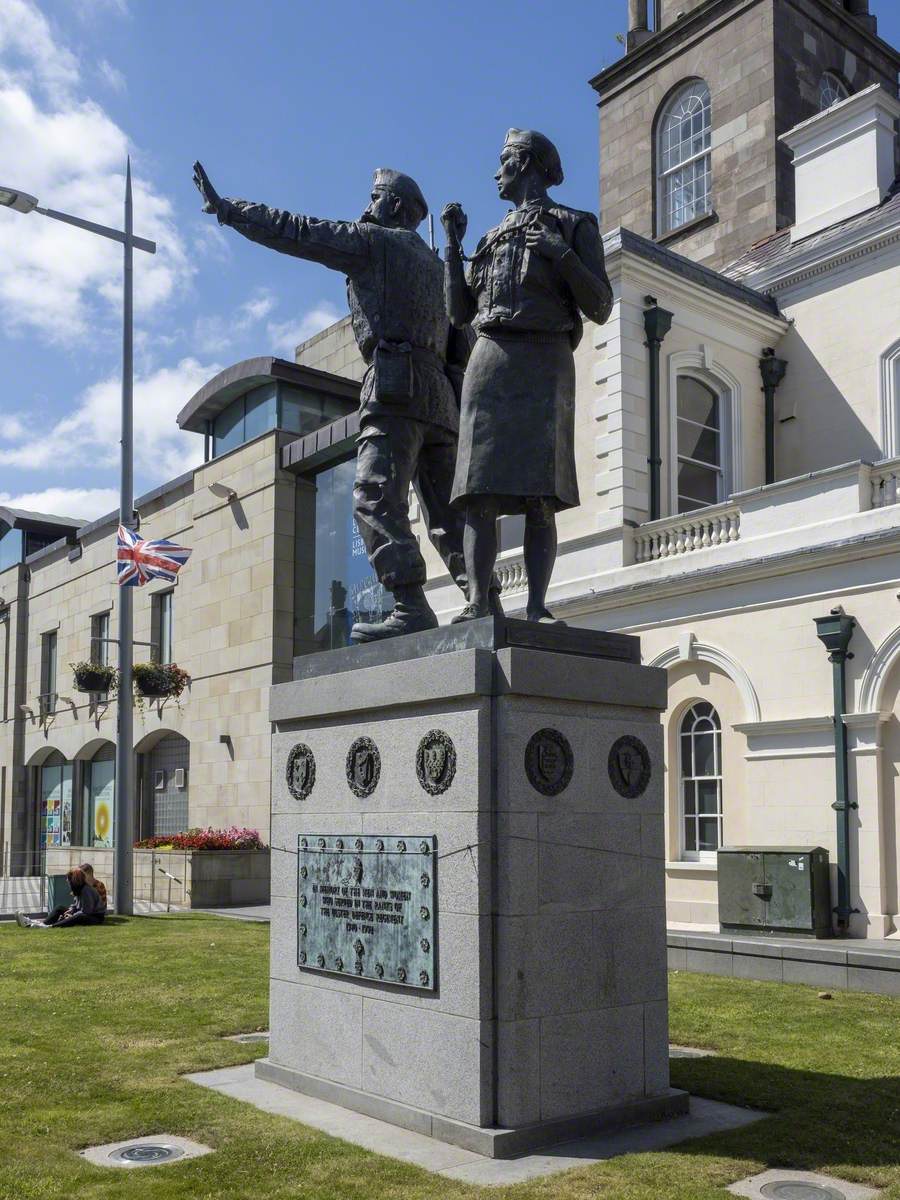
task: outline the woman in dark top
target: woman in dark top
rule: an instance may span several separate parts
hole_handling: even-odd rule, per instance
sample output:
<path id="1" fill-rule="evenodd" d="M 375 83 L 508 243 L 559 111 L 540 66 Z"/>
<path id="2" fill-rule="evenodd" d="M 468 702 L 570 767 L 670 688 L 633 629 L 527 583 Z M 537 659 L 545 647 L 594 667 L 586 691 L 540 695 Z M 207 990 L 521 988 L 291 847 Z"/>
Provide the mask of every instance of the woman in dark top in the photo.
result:
<path id="1" fill-rule="evenodd" d="M 546 191 L 564 180 L 559 155 L 553 143 L 536 131 L 512 129 L 507 135 L 496 178 L 500 196 L 516 205 L 498 226 L 482 237 L 465 271 L 461 243 L 468 222 L 459 204 L 446 205 L 441 217 L 448 238 L 445 289 L 450 320 L 459 328 L 470 323 L 478 336 L 468 364 L 462 389 L 458 457 L 452 500 L 466 509 L 465 551 L 471 601 L 456 620 L 475 619 L 489 612 L 488 590 L 497 553 L 496 517 L 512 513 L 525 513 L 524 559 L 528 581 L 527 617 L 532 620 L 554 621 L 544 603 L 556 555 L 555 512 L 579 504 L 574 452 L 575 349 L 582 334 L 582 314 L 601 325 L 609 318 L 613 294 L 606 274 L 597 217 L 555 202 Z"/>
<path id="2" fill-rule="evenodd" d="M 31 919 L 21 912 L 16 913 L 17 924 L 24 928 L 61 928 L 76 925 L 88 925 L 102 923 L 105 915 L 105 906 L 101 905 L 100 897 L 96 889 L 88 884 L 84 873 L 79 867 L 69 871 L 66 877 L 75 900 L 68 907 L 58 906 L 43 921 Z"/>

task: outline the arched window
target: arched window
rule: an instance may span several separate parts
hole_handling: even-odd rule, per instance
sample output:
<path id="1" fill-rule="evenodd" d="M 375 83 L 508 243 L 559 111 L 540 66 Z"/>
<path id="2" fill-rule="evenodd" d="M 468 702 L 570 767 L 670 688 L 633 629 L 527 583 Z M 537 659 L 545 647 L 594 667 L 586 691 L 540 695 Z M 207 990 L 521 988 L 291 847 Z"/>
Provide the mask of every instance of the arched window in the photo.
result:
<path id="1" fill-rule="evenodd" d="M 659 120 L 657 134 L 658 210 L 658 234 L 664 234 L 675 230 L 683 225 L 712 211 L 711 183 L 711 107 L 709 88 L 703 80 L 693 80 L 680 89 L 668 102 Z"/>
<path id="2" fill-rule="evenodd" d="M 725 498 L 724 460 L 722 438 L 723 417 L 721 397 L 711 387 L 690 375 L 680 374 L 677 379 L 676 412 L 677 477 L 676 481 L 677 511 L 683 513 L 718 503 Z"/>
<path id="3" fill-rule="evenodd" d="M 835 73 L 828 71 L 822 75 L 819 86 L 819 103 L 820 111 L 825 111 L 842 100 L 848 98 L 850 92 L 847 86 Z"/>
<path id="4" fill-rule="evenodd" d="M 713 857 L 722 843 L 723 797 L 721 723 L 717 712 L 709 702 L 696 700 L 683 716 L 680 728 L 680 782 L 683 858 L 690 859 Z"/>

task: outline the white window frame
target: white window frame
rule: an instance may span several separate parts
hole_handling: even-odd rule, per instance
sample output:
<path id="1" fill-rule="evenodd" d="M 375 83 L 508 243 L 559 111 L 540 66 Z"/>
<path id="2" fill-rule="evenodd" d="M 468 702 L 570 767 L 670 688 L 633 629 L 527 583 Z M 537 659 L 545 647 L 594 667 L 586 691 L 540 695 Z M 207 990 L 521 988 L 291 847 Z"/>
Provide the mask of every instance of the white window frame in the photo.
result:
<path id="1" fill-rule="evenodd" d="M 718 717 L 718 775 L 700 777 L 693 775 L 689 777 L 693 782 L 700 778 L 718 780 L 718 814 L 704 814 L 708 816 L 717 815 L 719 823 L 719 848 L 724 844 L 724 733 L 721 715 L 716 707 L 712 702 L 701 697 L 696 697 L 682 707 L 678 716 L 675 731 L 677 743 L 677 809 L 679 854 L 681 861 L 692 862 L 717 863 L 717 850 L 687 850 L 685 846 L 685 820 L 684 787 L 685 779 L 682 752 L 682 730 L 686 718 L 698 703 L 708 703 Z M 699 845 L 699 824 L 697 824 L 697 842 Z M 695 811 L 694 820 L 698 822 L 698 815 Z"/>
<path id="2" fill-rule="evenodd" d="M 882 354 L 880 361 L 881 425 L 881 442 L 882 452 L 885 458 L 892 458 L 900 456 L 900 339 L 899 339 Z"/>
<path id="3" fill-rule="evenodd" d="M 852 93 L 847 85 L 836 72 L 827 69 L 820 78 L 818 88 L 819 112 L 827 111 L 836 104 L 849 97 Z M 831 86 L 831 90 L 838 97 L 826 106 L 823 101 L 823 90 L 827 80 Z"/>
<path id="4" fill-rule="evenodd" d="M 169 588 L 156 593 L 151 597 L 155 610 L 152 623 L 153 632 L 151 636 L 157 641 L 155 652 L 158 662 L 162 665 L 168 665 L 175 662 L 174 653 L 174 589 Z M 167 605 L 169 610 L 167 626 L 164 620 L 164 609 Z"/>
<path id="5" fill-rule="evenodd" d="M 743 487 L 742 466 L 741 383 L 730 371 L 715 360 L 709 347 L 702 345 L 698 351 L 681 351 L 668 355 L 668 394 L 667 411 L 669 452 L 668 459 L 669 499 L 669 515 L 678 516 L 678 475 L 677 408 L 678 380 L 681 375 L 690 376 L 713 390 L 719 399 L 721 460 L 720 467 L 721 494 L 718 502 L 722 502 Z"/>
<path id="6" fill-rule="evenodd" d="M 712 194 L 712 110 L 710 89 L 705 80 L 697 78 L 686 81 L 663 105 L 656 124 L 655 137 L 657 216 L 657 237 L 663 237 L 713 213 Z M 673 166 L 664 167 L 664 137 L 667 123 L 674 110 L 693 90 L 703 88 L 709 101 L 708 106 L 709 118 L 707 143 L 701 151 L 688 156 Z M 667 180 L 685 167 L 708 158 L 709 184 L 706 195 L 706 208 L 678 225 L 670 224 L 666 191 Z"/>

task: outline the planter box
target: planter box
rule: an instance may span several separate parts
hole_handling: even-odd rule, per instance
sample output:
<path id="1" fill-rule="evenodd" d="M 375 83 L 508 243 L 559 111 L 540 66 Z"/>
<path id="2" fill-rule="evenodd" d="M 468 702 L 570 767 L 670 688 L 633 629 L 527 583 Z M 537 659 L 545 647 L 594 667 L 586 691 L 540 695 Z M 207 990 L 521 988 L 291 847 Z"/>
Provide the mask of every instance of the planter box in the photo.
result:
<path id="1" fill-rule="evenodd" d="M 134 898 L 166 903 L 182 906 L 194 908 L 219 907 L 239 907 L 270 903 L 270 850 L 206 850 L 200 851 L 135 849 L 134 854 Z M 171 881 L 163 871 L 175 877 Z"/>
<path id="2" fill-rule="evenodd" d="M 200 851 L 134 849 L 133 854 L 133 899 L 180 907 L 240 907 L 270 903 L 270 850 Z M 92 862 L 96 874 L 106 885 L 113 898 L 113 851 L 108 849 L 68 847 L 47 851 L 46 871 L 51 874 L 64 873 L 84 860 Z M 174 877 L 171 881 L 163 871 Z"/>
<path id="3" fill-rule="evenodd" d="M 74 685 L 76 690 L 83 693 L 96 693 L 103 694 L 108 692 L 113 685 L 113 681 L 104 673 L 96 673 L 84 672 L 79 675 L 73 676 Z"/>

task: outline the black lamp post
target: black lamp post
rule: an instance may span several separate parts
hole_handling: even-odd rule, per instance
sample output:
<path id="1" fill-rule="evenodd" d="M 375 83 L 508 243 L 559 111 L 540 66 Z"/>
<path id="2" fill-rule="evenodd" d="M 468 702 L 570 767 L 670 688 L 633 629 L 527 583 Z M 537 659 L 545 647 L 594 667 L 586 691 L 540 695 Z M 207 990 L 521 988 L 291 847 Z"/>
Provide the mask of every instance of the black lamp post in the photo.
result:
<path id="1" fill-rule="evenodd" d="M 839 933 L 847 934 L 851 914 L 857 910 L 850 908 L 850 811 L 858 807 L 849 797 L 847 734 L 844 719 L 846 703 L 845 661 L 852 655 L 848 648 L 857 621 L 837 606 L 827 617 L 814 618 L 818 637 L 825 647 L 833 667 L 834 723 L 836 798 L 831 807 L 837 812 L 837 867 L 838 899 L 835 911 Z"/>

